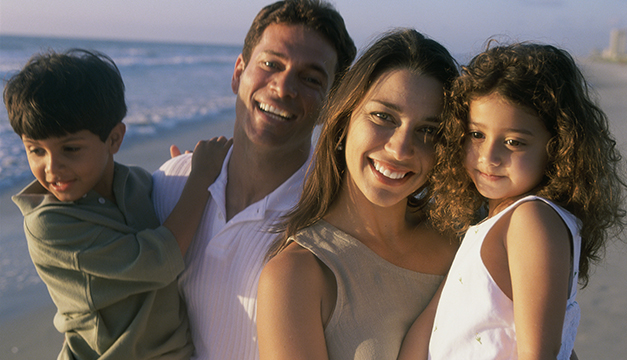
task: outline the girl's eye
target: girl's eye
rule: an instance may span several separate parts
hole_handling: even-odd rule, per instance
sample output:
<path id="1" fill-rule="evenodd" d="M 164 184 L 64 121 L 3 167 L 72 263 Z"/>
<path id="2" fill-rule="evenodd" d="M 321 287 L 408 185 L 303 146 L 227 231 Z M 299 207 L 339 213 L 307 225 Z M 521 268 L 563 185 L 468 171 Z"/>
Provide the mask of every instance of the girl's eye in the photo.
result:
<path id="1" fill-rule="evenodd" d="M 470 138 L 477 139 L 481 139 L 483 138 L 483 134 L 479 132 L 474 132 L 472 131 L 468 134 Z"/>

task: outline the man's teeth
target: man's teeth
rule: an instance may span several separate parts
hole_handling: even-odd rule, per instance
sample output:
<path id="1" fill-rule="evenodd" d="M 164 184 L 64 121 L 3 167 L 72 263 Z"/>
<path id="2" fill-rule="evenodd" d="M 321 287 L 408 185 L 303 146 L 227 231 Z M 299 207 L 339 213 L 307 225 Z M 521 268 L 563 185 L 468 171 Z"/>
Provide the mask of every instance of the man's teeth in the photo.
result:
<path id="1" fill-rule="evenodd" d="M 291 118 L 291 114 L 287 112 L 267 104 L 261 103 L 259 103 L 259 105 L 260 109 L 264 111 L 287 119 Z"/>
<path id="2" fill-rule="evenodd" d="M 403 173 L 393 172 L 390 170 L 385 168 L 376 162 L 373 162 L 375 169 L 386 177 L 390 178 L 391 179 L 400 179 L 404 177 L 407 173 Z"/>

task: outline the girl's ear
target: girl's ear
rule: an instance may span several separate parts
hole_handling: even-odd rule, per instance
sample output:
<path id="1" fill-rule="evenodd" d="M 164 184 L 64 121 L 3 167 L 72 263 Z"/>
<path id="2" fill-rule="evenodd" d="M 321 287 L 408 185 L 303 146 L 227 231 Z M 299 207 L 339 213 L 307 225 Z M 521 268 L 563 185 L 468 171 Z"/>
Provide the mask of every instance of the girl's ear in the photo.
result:
<path id="1" fill-rule="evenodd" d="M 124 123 L 120 122 L 112 129 L 107 140 L 108 145 L 109 143 L 109 148 L 112 155 L 118 152 L 122 143 L 125 134 L 126 128 Z"/>

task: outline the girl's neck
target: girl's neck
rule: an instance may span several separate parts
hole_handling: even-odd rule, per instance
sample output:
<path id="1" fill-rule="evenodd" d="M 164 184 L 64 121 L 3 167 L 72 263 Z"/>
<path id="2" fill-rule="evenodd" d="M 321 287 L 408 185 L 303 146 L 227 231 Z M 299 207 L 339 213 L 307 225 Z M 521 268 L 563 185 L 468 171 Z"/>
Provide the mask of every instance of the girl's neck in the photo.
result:
<path id="1" fill-rule="evenodd" d="M 522 194 L 517 196 L 504 199 L 488 199 L 488 217 L 492 217 L 496 215 L 520 199 L 530 195 L 534 195 L 536 192 L 527 192 L 529 193 Z"/>

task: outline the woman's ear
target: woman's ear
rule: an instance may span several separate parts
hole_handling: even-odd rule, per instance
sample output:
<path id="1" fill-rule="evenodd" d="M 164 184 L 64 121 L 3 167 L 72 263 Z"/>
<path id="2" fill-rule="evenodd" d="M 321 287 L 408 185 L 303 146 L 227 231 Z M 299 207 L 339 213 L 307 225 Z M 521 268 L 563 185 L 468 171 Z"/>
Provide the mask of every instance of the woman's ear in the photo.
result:
<path id="1" fill-rule="evenodd" d="M 107 139 L 107 143 L 108 143 L 110 147 L 110 151 L 112 155 L 118 152 L 122 143 L 125 134 L 126 128 L 124 123 L 120 122 L 112 129 Z"/>

